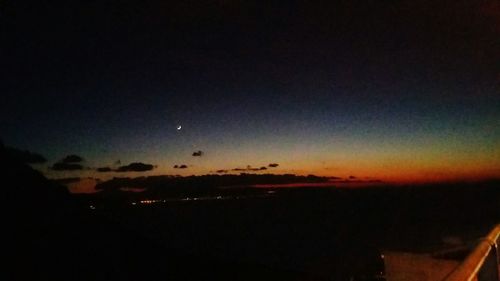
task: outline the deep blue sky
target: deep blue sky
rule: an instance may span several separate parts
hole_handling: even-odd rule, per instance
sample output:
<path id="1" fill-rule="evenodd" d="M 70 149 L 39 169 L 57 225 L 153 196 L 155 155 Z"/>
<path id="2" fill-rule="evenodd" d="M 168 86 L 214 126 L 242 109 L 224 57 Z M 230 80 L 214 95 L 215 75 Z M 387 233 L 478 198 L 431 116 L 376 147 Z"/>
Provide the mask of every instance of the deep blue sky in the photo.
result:
<path id="1" fill-rule="evenodd" d="M 330 1 L 326 3 L 267 1 L 262 5 L 240 1 L 125 1 L 65 1 L 51 5 L 37 2 L 6 1 L 1 5 L 2 61 L 0 90 L 2 94 L 0 134 L 5 144 L 42 153 L 54 162 L 69 154 L 83 155 L 90 167 L 111 165 L 114 161 L 151 163 L 158 166 L 152 173 L 207 173 L 213 170 L 280 162 L 280 172 L 311 173 L 346 176 L 350 174 L 397 179 L 439 178 L 456 178 L 459 173 L 469 173 L 468 177 L 490 177 L 500 175 L 500 86 L 500 7 L 497 1 L 390 1 Z M 172 170 L 173 164 L 189 164 L 187 171 Z M 197 149 L 205 151 L 204 157 L 194 158 L 190 154 Z M 396 171 L 403 162 L 407 170 Z M 62 174 L 46 171 L 56 177 Z"/>

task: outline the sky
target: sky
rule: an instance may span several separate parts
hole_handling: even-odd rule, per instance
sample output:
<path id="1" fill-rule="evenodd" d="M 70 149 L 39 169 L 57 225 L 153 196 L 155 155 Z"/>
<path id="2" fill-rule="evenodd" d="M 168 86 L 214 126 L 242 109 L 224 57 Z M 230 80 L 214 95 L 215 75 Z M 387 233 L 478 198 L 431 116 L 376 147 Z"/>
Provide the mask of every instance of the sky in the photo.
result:
<path id="1" fill-rule="evenodd" d="M 249 1 L 65 1 L 50 4 L 25 1 L 3 1 L 0 6 L 1 106 L 0 138 L 6 145 L 41 153 L 49 162 L 35 167 L 51 178 L 76 177 L 110 178 L 114 176 L 137 176 L 167 174 L 198 175 L 239 168 L 280 165 L 265 172 L 375 179 L 396 183 L 476 180 L 500 178 L 500 3 L 494 0 L 474 1 L 331 1 L 325 3 L 310 1 L 266 1 L 260 4 Z M 82 170 L 53 169 L 68 155 L 80 155 Z M 115 171 L 131 163 L 153 165 L 148 171 Z M 110 172 L 97 172 L 98 167 L 109 167 Z M 201 150 L 202 156 L 192 155 Z"/>

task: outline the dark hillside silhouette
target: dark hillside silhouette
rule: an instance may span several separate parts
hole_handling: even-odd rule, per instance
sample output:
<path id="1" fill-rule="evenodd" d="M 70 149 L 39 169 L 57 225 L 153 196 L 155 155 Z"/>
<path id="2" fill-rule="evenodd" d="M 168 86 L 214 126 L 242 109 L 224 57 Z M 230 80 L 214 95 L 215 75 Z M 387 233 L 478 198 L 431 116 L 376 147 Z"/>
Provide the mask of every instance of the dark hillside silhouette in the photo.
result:
<path id="1" fill-rule="evenodd" d="M 9 147 L 4 147 L 3 150 L 3 154 L 4 152 L 6 157 L 7 156 L 12 159 L 16 159 L 18 161 L 23 163 L 34 164 L 44 163 L 47 162 L 47 159 L 41 155 L 36 153 L 31 152 L 26 150 L 21 150 Z"/>
<path id="2" fill-rule="evenodd" d="M 270 269 L 262 266 L 239 264 L 233 262 L 217 261 L 208 257 L 203 258 L 191 256 L 169 249 L 138 234 L 134 231 L 109 219 L 92 213 L 72 199 L 66 189 L 51 182 L 18 159 L 12 156 L 2 144 L 0 148 L 1 175 L 4 182 L 4 199 L 2 203 L 6 208 L 3 228 L 6 234 L 4 241 L 6 245 L 4 253 L 6 260 L 2 277 L 8 280 L 158 280 L 204 280 L 207 275 L 220 280 L 264 280 L 283 279 L 292 280 L 300 275 Z"/>

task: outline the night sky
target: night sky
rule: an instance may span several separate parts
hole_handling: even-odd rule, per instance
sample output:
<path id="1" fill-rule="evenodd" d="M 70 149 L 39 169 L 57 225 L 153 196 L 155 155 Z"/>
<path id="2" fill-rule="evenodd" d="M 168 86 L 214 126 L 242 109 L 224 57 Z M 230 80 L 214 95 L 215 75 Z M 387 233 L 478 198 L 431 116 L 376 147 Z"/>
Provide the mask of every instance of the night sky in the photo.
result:
<path id="1" fill-rule="evenodd" d="M 308 1 L 269 1 L 259 4 L 249 1 L 67 1 L 49 5 L 44 2 L 4 1 L 0 4 L 1 108 L 0 138 L 7 145 L 40 153 L 50 161 L 34 166 L 50 177 L 91 177 L 106 179 L 115 176 L 136 176 L 166 174 L 198 175 L 239 168 L 268 166 L 271 162 L 280 164 L 266 172 L 376 179 L 397 183 L 500 178 L 500 1 L 456 1 L 330 1 L 314 4 Z M 126 166 L 135 162 L 154 165 L 152 170 L 139 172 Z M 83 168 L 74 170 L 57 169 L 56 163 L 77 163 Z M 83 157 L 81 161 L 64 161 L 65 157 L 73 154 Z M 97 172 L 98 167 L 109 167 L 111 172 Z"/>

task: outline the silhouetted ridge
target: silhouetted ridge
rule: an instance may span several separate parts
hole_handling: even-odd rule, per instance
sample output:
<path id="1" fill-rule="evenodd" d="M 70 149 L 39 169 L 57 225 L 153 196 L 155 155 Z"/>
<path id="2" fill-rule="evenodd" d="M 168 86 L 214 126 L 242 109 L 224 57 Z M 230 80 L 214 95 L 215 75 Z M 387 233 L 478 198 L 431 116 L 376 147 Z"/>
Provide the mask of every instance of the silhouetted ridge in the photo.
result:
<path id="1" fill-rule="evenodd" d="M 205 280 L 208 272 L 212 280 L 260 280 L 264 277 L 279 280 L 286 276 L 295 276 L 286 272 L 282 272 L 260 266 L 215 260 L 209 256 L 203 258 L 186 254 L 166 247 L 109 218 L 96 214 L 86 206 L 77 205 L 66 189 L 48 180 L 41 174 L 15 157 L 0 143 L 0 160 L 3 179 L 5 183 L 3 202 L 6 212 L 3 226 L 5 247 L 3 248 L 6 259 L 2 276 L 7 280 L 155 280 Z"/>
<path id="2" fill-rule="evenodd" d="M 7 204 L 15 209 L 21 209 L 21 202 L 24 209 L 32 207 L 46 206 L 42 209 L 47 210 L 52 207 L 60 204 L 69 199 L 69 194 L 66 188 L 55 184 L 46 179 L 41 173 L 33 169 L 25 163 L 30 163 L 30 161 L 26 161 L 26 154 L 12 153 L 19 150 L 3 146 L 0 147 L 0 168 L 3 181 L 5 185 L 4 191 L 5 204 Z"/>
<path id="3" fill-rule="evenodd" d="M 21 150 L 9 147 L 4 147 L 2 144 L 2 148 L 9 159 L 15 159 L 19 161 L 19 162 L 31 164 L 38 164 L 47 162 L 47 159 L 41 155 L 37 153 L 35 153 L 25 150 Z"/>

